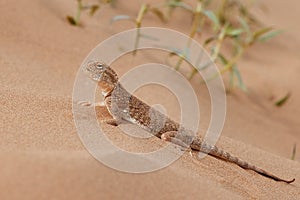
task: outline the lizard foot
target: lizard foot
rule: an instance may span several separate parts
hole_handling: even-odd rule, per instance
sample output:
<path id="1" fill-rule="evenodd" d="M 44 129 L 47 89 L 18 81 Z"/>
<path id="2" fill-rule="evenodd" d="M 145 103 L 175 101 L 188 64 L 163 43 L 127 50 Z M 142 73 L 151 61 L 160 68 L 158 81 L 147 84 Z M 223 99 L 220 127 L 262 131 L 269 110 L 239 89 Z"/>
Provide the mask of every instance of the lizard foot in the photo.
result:
<path id="1" fill-rule="evenodd" d="M 120 123 L 115 119 L 105 119 L 107 120 L 103 120 L 100 122 L 104 123 L 114 126 L 118 126 Z"/>
<path id="2" fill-rule="evenodd" d="M 80 101 L 76 103 L 79 105 L 89 107 L 95 107 L 100 106 L 101 107 L 105 106 L 105 102 L 89 103 L 91 102 L 84 101 Z"/>

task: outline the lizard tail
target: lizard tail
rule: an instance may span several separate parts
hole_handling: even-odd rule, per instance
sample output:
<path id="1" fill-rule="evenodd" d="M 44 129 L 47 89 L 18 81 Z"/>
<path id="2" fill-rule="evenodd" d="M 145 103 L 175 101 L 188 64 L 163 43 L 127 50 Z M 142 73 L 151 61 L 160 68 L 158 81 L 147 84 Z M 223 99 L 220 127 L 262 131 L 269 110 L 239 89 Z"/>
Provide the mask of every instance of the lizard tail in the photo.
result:
<path id="1" fill-rule="evenodd" d="M 295 181 L 295 179 L 289 180 L 285 180 L 278 177 L 262 169 L 248 163 L 236 157 L 231 155 L 227 152 L 223 151 L 222 149 L 218 149 L 216 146 L 212 146 L 206 143 L 196 140 L 192 142 L 191 147 L 192 149 L 206 153 L 213 156 L 230 162 L 236 164 L 241 167 L 248 170 L 252 170 L 264 176 L 272 179 L 276 181 L 281 181 L 287 183 L 291 183 Z M 199 141 L 201 144 L 202 145 L 199 145 Z"/>

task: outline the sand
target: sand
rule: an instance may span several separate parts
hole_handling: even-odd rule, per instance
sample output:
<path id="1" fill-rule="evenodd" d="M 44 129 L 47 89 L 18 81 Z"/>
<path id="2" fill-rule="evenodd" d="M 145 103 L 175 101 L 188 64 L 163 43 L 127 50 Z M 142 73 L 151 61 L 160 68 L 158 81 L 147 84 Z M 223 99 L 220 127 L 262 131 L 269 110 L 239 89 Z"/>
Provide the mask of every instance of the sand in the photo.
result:
<path id="1" fill-rule="evenodd" d="M 300 137 L 299 133 L 300 93 L 298 88 L 300 68 L 299 52 L 300 42 L 300 28 L 296 19 L 300 17 L 298 10 L 299 3 L 291 0 L 285 1 L 284 6 L 280 0 L 262 0 L 268 8 L 267 14 L 257 9 L 256 14 L 264 22 L 286 31 L 274 40 L 257 46 L 250 50 L 240 63 L 242 73 L 249 90 L 248 95 L 238 90 L 228 96 L 227 116 L 222 136 L 218 142 L 219 146 L 236 155 L 281 177 L 287 178 L 296 178 L 295 182 L 289 185 L 271 180 L 250 171 L 246 171 L 234 165 L 211 157 L 207 157 L 199 161 L 192 158 L 188 153 L 166 168 L 155 172 L 143 174 L 131 174 L 116 171 L 105 166 L 93 158 L 84 147 L 77 135 L 72 113 L 72 90 L 77 71 L 84 58 L 97 44 L 113 34 L 134 27 L 128 22 L 109 26 L 109 19 L 116 14 L 128 13 L 134 15 L 138 5 L 130 6 L 139 1 L 123 1 L 114 9 L 104 8 L 93 18 L 83 15 L 84 26 L 80 28 L 71 26 L 65 21 L 65 15 L 74 13 L 76 5 L 75 1 L 45 0 L 20 1 L 14 0 L 1 0 L 0 5 L 1 16 L 0 21 L 0 111 L 0 135 L 0 199 L 141 199 L 300 199 Z M 116 139 L 116 143 L 135 151 L 151 149 L 153 145 L 164 145 L 158 138 L 142 145 L 134 140 L 123 136 L 118 128 L 108 126 L 107 131 Z M 187 32 L 188 25 L 178 14 L 168 27 Z M 274 101 L 284 96 L 288 91 L 293 95 L 282 108 L 274 107 Z M 155 102 L 157 96 L 152 95 L 155 90 L 150 90 L 138 93 L 148 102 Z M 150 16 L 144 21 L 147 26 L 163 26 L 154 16 Z M 175 107 L 176 102 L 170 97 L 166 98 L 160 97 L 167 109 Z M 290 160 L 294 143 L 298 144 L 295 162 Z M 117 70 L 121 75 L 131 67 L 127 65 Z M 142 58 L 137 57 L 135 61 L 126 60 L 130 64 L 140 63 Z M 109 117 L 105 110 L 100 110 L 100 118 Z M 209 111 L 206 107 L 210 103 L 205 100 L 203 106 L 204 113 Z M 170 111 L 170 115 L 176 117 L 176 111 Z M 199 91 L 198 98 L 204 98 Z M 197 86 L 197 81 L 192 81 L 193 85 Z M 117 62 L 115 66 L 123 64 Z"/>

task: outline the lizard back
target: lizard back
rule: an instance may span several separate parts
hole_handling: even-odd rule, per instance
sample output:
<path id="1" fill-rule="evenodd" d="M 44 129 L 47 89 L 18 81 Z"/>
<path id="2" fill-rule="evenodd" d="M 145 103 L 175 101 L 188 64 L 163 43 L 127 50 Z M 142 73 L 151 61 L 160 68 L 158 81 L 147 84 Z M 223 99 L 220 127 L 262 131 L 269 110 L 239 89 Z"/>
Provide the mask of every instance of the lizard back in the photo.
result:
<path id="1" fill-rule="evenodd" d="M 145 129 L 154 135 L 160 137 L 164 133 L 170 131 L 178 131 L 180 126 L 178 123 L 172 120 L 164 114 L 153 108 L 138 98 L 131 94 L 119 83 L 118 83 L 115 88 L 110 94 L 105 97 L 105 101 L 108 109 L 111 115 L 119 119 L 127 121 L 138 125 Z"/>

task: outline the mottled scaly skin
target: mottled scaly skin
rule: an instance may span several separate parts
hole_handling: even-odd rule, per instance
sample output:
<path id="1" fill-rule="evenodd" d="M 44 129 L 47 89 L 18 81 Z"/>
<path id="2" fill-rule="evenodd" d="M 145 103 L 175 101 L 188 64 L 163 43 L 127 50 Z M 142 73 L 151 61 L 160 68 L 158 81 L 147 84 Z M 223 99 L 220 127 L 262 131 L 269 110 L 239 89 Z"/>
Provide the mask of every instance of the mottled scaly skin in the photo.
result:
<path id="1" fill-rule="evenodd" d="M 248 163 L 236 157 L 235 157 L 224 151 L 203 141 L 200 137 L 193 137 L 193 133 L 191 131 L 184 128 L 177 123 L 158 111 L 152 108 L 141 100 L 127 92 L 118 81 L 118 76 L 110 67 L 100 62 L 89 62 L 86 66 L 85 70 L 92 80 L 96 81 L 103 94 L 106 106 L 115 121 L 115 125 L 125 122 L 133 123 L 143 128 L 158 137 L 184 147 L 189 147 L 193 150 L 200 151 L 229 162 L 232 162 L 245 169 L 252 170 L 264 176 L 274 180 L 289 183 L 294 182 L 296 179 L 288 180 L 282 179 L 266 171 Z"/>
<path id="2" fill-rule="evenodd" d="M 117 121 L 124 121 L 136 124 L 145 129 L 149 132 L 158 137 L 161 137 L 162 134 L 171 131 L 178 131 L 179 127 L 179 124 L 173 121 L 167 117 L 163 114 L 156 110 L 151 108 L 151 107 L 136 97 L 127 92 L 119 83 L 115 87 L 114 91 L 109 94 L 105 97 L 105 102 L 110 113 Z"/>

